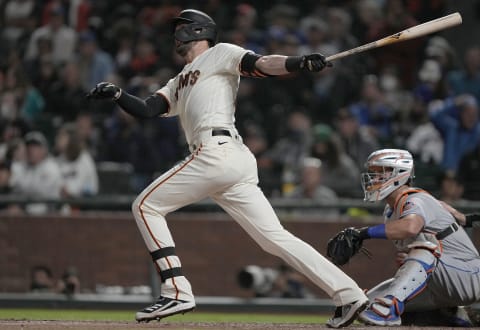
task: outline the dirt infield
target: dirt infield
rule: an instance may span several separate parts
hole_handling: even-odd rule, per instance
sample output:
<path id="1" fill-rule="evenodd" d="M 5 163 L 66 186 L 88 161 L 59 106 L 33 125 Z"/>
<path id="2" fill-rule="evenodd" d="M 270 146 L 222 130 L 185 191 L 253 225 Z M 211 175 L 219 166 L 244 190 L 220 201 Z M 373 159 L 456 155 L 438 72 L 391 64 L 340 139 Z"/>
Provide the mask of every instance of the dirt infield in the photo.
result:
<path id="1" fill-rule="evenodd" d="M 134 322 L 115 322 L 93 321 L 36 321 L 2 320 L 0 323 L 0 330 L 50 330 L 61 329 L 84 330 L 101 330 L 134 329 L 146 329 L 187 330 L 200 330 L 204 329 L 213 330 L 239 330 L 243 329 L 250 330 L 271 330 L 275 329 L 284 330 L 317 329 L 329 329 L 325 324 L 294 324 L 290 323 L 286 324 L 246 323 L 225 323 L 221 322 L 215 323 L 201 322 L 203 323 L 165 322 L 152 322 L 145 324 L 141 324 Z M 445 329 L 445 327 L 418 327 L 407 326 L 403 327 L 374 327 L 375 330 L 387 329 L 391 330 L 396 329 L 407 329 L 411 330 L 420 329 L 424 330 L 435 329 Z M 346 329 L 351 329 L 360 330 L 373 328 L 355 324 Z"/>

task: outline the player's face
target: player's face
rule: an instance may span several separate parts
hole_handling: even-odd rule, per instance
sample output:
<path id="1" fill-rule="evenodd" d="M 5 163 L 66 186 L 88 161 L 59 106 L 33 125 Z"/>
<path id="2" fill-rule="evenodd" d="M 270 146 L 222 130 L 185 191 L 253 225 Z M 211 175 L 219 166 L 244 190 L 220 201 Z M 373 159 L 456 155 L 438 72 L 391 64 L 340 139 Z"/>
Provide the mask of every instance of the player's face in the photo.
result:
<path id="1" fill-rule="evenodd" d="M 183 42 L 176 39 L 175 40 L 175 47 L 176 53 L 183 57 L 185 57 L 191 49 L 193 45 L 193 43 L 191 42 Z M 184 24 L 180 24 L 175 27 L 175 31 L 177 31 L 181 29 L 186 25 Z"/>
<path id="2" fill-rule="evenodd" d="M 389 180 L 393 172 L 391 168 L 387 168 L 380 166 L 370 166 L 368 170 L 364 179 L 366 186 L 367 191 L 371 191 L 376 190 L 380 188 L 382 184 Z"/>

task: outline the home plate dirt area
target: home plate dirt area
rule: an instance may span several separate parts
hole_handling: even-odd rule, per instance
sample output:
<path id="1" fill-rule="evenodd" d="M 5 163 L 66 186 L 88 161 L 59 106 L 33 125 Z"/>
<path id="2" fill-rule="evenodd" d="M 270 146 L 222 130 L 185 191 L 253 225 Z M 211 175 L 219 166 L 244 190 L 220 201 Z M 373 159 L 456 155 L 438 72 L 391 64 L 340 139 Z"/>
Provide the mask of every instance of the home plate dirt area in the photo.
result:
<path id="1" fill-rule="evenodd" d="M 290 323 L 286 324 L 272 323 L 235 323 L 217 322 L 213 323 L 205 322 L 198 323 L 180 322 L 152 322 L 148 323 L 124 322 L 86 321 L 36 321 L 2 320 L 0 323 L 0 330 L 10 329 L 13 330 L 51 330 L 60 329 L 87 330 L 91 329 L 96 330 L 131 329 L 146 329 L 187 330 L 200 330 L 204 329 L 213 330 L 239 330 L 243 329 L 254 330 L 267 330 L 274 329 L 285 330 L 318 329 L 329 329 L 325 324 L 296 324 Z M 369 327 L 358 324 L 354 324 L 344 329 L 353 329 L 357 330 L 366 329 L 373 329 L 377 330 L 386 329 L 407 329 L 411 330 L 418 329 L 446 329 L 446 327 L 417 327 L 413 326 L 395 327 Z"/>

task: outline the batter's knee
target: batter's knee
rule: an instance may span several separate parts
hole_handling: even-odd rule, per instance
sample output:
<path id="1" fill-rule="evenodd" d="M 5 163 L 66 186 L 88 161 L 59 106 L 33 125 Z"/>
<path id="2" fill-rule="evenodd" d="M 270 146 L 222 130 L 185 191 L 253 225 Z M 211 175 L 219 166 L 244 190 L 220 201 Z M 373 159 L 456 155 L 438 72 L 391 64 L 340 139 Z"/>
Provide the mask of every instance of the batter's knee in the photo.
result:
<path id="1" fill-rule="evenodd" d="M 137 216 L 141 216 L 141 213 L 145 212 L 146 210 L 147 201 L 144 196 L 142 196 L 142 194 L 138 196 L 137 197 L 133 202 L 131 206 L 132 213 L 137 217 Z"/>
<path id="2" fill-rule="evenodd" d="M 132 203 L 131 206 L 131 210 L 135 218 L 137 218 L 140 214 L 140 208 L 141 202 L 138 196 Z"/>

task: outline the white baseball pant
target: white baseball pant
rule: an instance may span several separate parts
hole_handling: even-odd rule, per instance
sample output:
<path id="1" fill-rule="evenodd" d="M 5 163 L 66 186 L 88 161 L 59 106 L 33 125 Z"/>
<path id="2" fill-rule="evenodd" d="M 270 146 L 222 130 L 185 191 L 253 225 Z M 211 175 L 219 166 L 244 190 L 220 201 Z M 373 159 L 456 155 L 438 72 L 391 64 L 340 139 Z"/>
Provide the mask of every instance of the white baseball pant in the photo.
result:
<path id="1" fill-rule="evenodd" d="M 189 204 L 211 197 L 220 206 L 267 252 L 279 257 L 292 267 L 304 275 L 323 290 L 333 299 L 336 306 L 347 304 L 358 300 L 365 300 L 366 296 L 353 280 L 308 244 L 293 235 L 283 228 L 271 205 L 257 185 L 258 179 L 256 159 L 240 139 L 224 136 L 214 136 L 203 139 L 196 150 L 191 155 L 155 180 L 137 197 L 132 206 L 132 211 L 143 238 L 150 252 L 167 250 L 175 245 L 165 219 L 167 214 Z M 161 287 L 161 296 L 190 301 L 194 299 L 190 282 L 183 276 L 168 276 Z M 180 268 L 182 263 L 174 253 L 156 254 L 156 264 L 160 272 Z"/>

